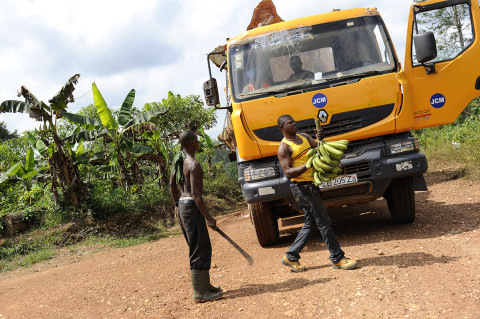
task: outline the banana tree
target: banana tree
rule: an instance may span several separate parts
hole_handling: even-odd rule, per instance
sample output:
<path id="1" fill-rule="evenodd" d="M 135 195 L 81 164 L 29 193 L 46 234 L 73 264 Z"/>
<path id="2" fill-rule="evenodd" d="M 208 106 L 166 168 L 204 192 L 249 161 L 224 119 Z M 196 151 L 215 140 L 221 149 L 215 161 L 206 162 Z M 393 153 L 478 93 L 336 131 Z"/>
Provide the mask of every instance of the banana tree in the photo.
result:
<path id="1" fill-rule="evenodd" d="M 49 105 L 37 99 L 24 85 L 18 91 L 18 97 L 23 96 L 26 101 L 9 100 L 5 101 L 0 104 L 0 113 L 8 112 L 11 113 L 28 113 L 30 117 L 43 122 L 39 129 L 35 129 L 35 133 L 39 136 L 46 147 L 51 152 L 47 154 L 51 175 L 51 189 L 55 195 L 59 186 L 62 188 L 66 196 L 74 206 L 80 207 L 83 200 L 88 197 L 86 188 L 80 177 L 78 169 L 65 147 L 64 143 L 59 137 L 57 131 L 57 122 L 66 111 L 68 103 L 74 102 L 73 91 L 80 75 L 76 74 L 67 81 L 66 83 L 54 97 L 48 101 Z"/>
<path id="2" fill-rule="evenodd" d="M 163 186 L 168 185 L 168 180 L 169 176 L 168 167 L 169 163 L 168 162 L 169 155 L 167 149 L 167 145 L 162 134 L 157 130 L 152 131 L 143 133 L 142 135 L 145 139 L 148 146 L 152 148 L 152 152 L 148 153 L 144 152 L 140 157 L 140 159 L 147 160 L 155 164 L 156 177 L 158 181 L 160 188 L 163 188 Z"/>
<path id="3" fill-rule="evenodd" d="M 152 110 L 133 116 L 132 109 L 136 91 L 132 89 L 125 98 L 119 111 L 117 118 L 115 118 L 112 111 L 108 106 L 94 82 L 92 88 L 94 101 L 97 112 L 100 118 L 100 122 L 88 117 L 76 114 L 64 113 L 63 117 L 69 121 L 80 126 L 83 129 L 66 139 L 72 142 L 82 139 L 86 141 L 93 140 L 101 137 L 113 143 L 120 177 L 120 181 L 123 186 L 129 186 L 141 183 L 143 178 L 137 162 L 138 158 L 135 154 L 142 155 L 145 149 L 139 153 L 135 153 L 135 142 L 140 137 L 143 132 L 155 130 L 155 125 L 149 122 L 150 119 L 166 112 L 167 108 L 161 108 Z M 130 164 L 130 170 L 126 167 Z"/>

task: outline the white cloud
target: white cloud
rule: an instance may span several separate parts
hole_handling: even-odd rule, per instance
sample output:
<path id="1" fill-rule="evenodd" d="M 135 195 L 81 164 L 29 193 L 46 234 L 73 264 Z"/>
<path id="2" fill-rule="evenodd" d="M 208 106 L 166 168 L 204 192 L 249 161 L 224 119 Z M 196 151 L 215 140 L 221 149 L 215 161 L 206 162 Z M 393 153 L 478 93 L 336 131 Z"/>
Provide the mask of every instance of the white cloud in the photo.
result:
<path id="1" fill-rule="evenodd" d="M 110 107 L 119 107 L 130 89 L 136 89 L 135 105 L 140 108 L 144 103 L 163 100 L 169 91 L 183 95 L 194 94 L 203 96 L 202 84 L 208 77 L 206 54 L 231 37 L 245 31 L 259 0 L 210 0 L 204 1 L 186 0 L 182 1 L 166 0 L 95 0 L 72 1 L 56 0 L 0 0 L 0 101 L 16 99 L 16 91 L 22 85 L 27 86 L 39 99 L 46 101 L 53 96 L 69 77 L 76 73 L 81 74 L 75 93 L 77 100 L 68 110 L 73 111 L 92 103 L 91 84 L 95 81 Z M 334 2 L 323 0 L 274 0 L 279 16 L 286 20 L 317 14 L 329 12 L 334 8 L 343 9 L 358 7 L 377 7 L 386 23 L 401 61 L 403 61 L 406 26 L 411 0 L 342 0 Z M 22 114 L 0 114 L 0 121 L 6 121 L 9 131 L 32 129 L 37 123 Z M 224 112 L 219 112 L 217 128 L 208 131 L 213 137 L 219 133 L 224 122 Z M 213 73 L 223 90 L 224 76 L 214 69 Z"/>

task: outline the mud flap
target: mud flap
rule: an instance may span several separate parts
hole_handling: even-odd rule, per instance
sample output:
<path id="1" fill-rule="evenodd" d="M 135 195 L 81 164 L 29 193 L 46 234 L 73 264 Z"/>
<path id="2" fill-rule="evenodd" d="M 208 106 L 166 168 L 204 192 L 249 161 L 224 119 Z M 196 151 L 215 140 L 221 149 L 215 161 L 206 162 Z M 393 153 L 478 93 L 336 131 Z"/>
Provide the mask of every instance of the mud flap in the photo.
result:
<path id="1" fill-rule="evenodd" d="M 412 182 L 411 180 L 412 188 L 415 191 L 428 191 L 427 185 L 425 180 L 423 174 L 419 174 L 412 177 Z"/>

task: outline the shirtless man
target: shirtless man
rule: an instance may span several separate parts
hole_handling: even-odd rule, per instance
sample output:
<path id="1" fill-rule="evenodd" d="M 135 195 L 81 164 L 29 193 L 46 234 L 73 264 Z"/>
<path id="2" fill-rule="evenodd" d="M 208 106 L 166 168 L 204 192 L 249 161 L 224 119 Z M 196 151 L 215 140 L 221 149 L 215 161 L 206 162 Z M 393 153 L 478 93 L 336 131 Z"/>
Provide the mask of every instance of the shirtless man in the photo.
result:
<path id="1" fill-rule="evenodd" d="M 189 247 L 189 254 L 192 286 L 193 288 L 193 297 L 196 303 L 215 300 L 221 298 L 223 294 L 220 287 L 211 285 L 209 272 L 211 265 L 211 261 L 212 249 L 207 226 L 213 229 L 216 229 L 216 221 L 209 213 L 202 198 L 203 188 L 203 169 L 194 156 L 199 148 L 199 142 L 196 134 L 192 131 L 183 131 L 180 135 L 180 142 L 184 155 L 184 159 L 173 165 L 170 181 L 170 189 L 172 198 L 176 206 L 175 213 L 178 216 L 183 233 Z M 180 188 L 180 195 L 179 197 L 177 183 Z M 177 165 L 181 165 L 180 169 L 176 169 Z"/>

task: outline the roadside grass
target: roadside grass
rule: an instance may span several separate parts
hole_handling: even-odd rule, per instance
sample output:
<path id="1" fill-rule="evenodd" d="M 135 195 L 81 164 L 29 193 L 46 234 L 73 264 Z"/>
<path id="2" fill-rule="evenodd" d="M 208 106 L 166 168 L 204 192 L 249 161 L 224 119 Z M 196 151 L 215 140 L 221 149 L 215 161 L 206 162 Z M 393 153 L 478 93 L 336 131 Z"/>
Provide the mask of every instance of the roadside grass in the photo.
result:
<path id="1" fill-rule="evenodd" d="M 72 222 L 41 227 L 31 229 L 24 233 L 18 234 L 11 238 L 0 238 L 0 273 L 28 267 L 41 262 L 66 254 L 74 256 L 102 251 L 110 249 L 130 247 L 172 236 L 179 236 L 182 232 L 177 223 L 166 227 L 162 219 L 163 213 L 159 214 L 158 210 L 152 210 L 113 214 L 105 218 L 98 219 L 90 218 L 85 218 Z M 212 196 L 206 196 L 205 201 L 211 209 L 211 215 L 218 217 L 244 207 L 244 203 L 231 200 L 221 200 Z"/>
<path id="2" fill-rule="evenodd" d="M 473 118 L 460 123 L 425 129 L 413 132 L 413 133 L 419 140 L 421 147 L 421 151 L 425 153 L 429 162 L 429 166 L 435 165 L 440 167 L 445 164 L 445 168 L 454 165 L 459 165 L 464 169 L 467 178 L 476 178 L 480 177 L 480 119 Z"/>
<path id="3" fill-rule="evenodd" d="M 0 243 L 0 273 L 10 271 L 24 267 L 29 267 L 37 263 L 51 259 L 55 257 L 61 249 L 66 248 L 71 255 L 77 255 L 87 251 L 100 251 L 115 248 L 123 248 L 137 245 L 167 237 L 175 236 L 181 233 L 180 229 L 176 227 L 169 229 L 162 226 L 154 227 L 149 227 L 140 233 L 129 234 L 124 237 L 118 235 L 106 234 L 100 232 L 77 236 L 83 232 L 89 233 L 88 227 L 80 230 L 75 228 L 76 232 L 72 234 L 71 226 L 61 228 L 52 233 L 50 229 L 33 230 L 16 236 L 11 239 L 3 239 Z"/>

